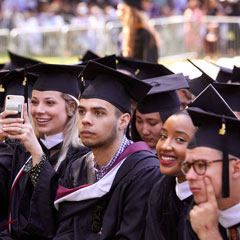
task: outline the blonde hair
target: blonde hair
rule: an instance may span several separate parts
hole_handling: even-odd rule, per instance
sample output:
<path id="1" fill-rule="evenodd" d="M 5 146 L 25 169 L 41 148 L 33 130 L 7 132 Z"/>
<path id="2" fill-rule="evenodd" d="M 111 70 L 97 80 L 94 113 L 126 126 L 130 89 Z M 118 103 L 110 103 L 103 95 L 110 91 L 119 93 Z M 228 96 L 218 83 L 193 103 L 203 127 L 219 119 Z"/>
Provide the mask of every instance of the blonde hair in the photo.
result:
<path id="1" fill-rule="evenodd" d="M 72 96 L 64 93 L 61 93 L 61 97 L 65 100 L 66 111 L 69 117 L 69 119 L 63 130 L 63 144 L 61 148 L 58 160 L 54 168 L 57 169 L 61 163 L 66 157 L 68 151 L 71 146 L 75 147 L 79 147 L 83 145 L 79 137 L 78 132 L 78 112 L 77 103 Z M 43 137 L 37 130 L 31 116 L 30 117 L 34 131 L 37 137 Z M 74 108 L 71 107 L 74 105 Z"/>
<path id="2" fill-rule="evenodd" d="M 154 45 L 154 43 L 158 46 L 160 45 L 160 40 L 159 36 L 157 32 L 154 28 L 149 22 L 149 20 L 142 10 L 141 11 L 124 3 L 120 3 L 119 5 L 121 5 L 122 9 L 122 18 L 123 26 L 122 33 L 123 37 L 122 48 L 122 55 L 125 57 L 133 57 L 134 53 L 133 51 L 134 47 L 134 37 L 137 27 L 140 27 L 145 29 L 148 30 L 153 37 L 154 42 L 150 44 Z"/>

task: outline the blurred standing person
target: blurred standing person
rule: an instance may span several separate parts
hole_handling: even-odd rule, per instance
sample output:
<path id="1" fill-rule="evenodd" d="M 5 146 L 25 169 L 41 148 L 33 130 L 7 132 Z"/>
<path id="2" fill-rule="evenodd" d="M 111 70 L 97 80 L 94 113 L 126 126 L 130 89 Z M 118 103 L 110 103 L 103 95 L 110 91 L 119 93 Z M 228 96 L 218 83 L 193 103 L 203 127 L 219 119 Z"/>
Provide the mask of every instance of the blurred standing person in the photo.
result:
<path id="1" fill-rule="evenodd" d="M 206 53 L 207 54 L 211 56 L 217 56 L 219 47 L 219 27 L 220 27 L 219 23 L 215 23 L 209 22 L 211 23 L 207 23 L 206 28 L 206 33 L 204 41 L 205 45 Z M 205 12 L 205 15 L 210 16 L 214 16 L 223 15 L 224 11 L 220 3 L 216 0 L 208 0 L 204 3 L 203 8 Z"/>
<path id="2" fill-rule="evenodd" d="M 134 0 L 134 1 L 125 0 L 117 5 L 117 14 L 122 22 L 123 26 L 121 34 L 122 41 L 121 44 L 121 55 L 124 57 L 129 57 L 141 60 L 157 63 L 158 61 L 158 54 L 159 50 L 160 42 L 159 34 L 157 32 L 150 24 L 147 17 L 143 11 L 141 1 Z"/>
<path id="3" fill-rule="evenodd" d="M 184 16 L 190 20 L 184 24 L 184 28 L 185 44 L 189 51 L 198 52 L 201 50 L 202 43 L 201 28 L 201 19 L 203 14 L 201 9 L 200 6 L 200 0 L 189 0 L 187 9 L 184 12 Z"/>

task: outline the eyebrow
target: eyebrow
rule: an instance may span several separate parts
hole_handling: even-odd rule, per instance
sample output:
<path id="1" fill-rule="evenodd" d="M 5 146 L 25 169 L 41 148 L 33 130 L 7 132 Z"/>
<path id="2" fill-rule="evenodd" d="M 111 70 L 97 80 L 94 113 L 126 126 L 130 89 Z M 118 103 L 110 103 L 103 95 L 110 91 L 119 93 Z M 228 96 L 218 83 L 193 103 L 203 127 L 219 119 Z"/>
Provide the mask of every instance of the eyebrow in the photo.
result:
<path id="1" fill-rule="evenodd" d="M 188 137 L 190 136 L 186 133 L 182 131 L 176 131 L 176 133 L 181 134 L 183 134 L 187 136 Z"/>
<path id="2" fill-rule="evenodd" d="M 48 100 L 49 99 L 56 99 L 53 97 L 47 97 L 43 98 Z M 38 99 L 38 98 L 33 96 L 32 99 L 35 98 L 33 99 Z"/>
<path id="3" fill-rule="evenodd" d="M 176 131 L 176 133 L 181 134 L 183 134 L 187 136 L 188 138 L 189 136 L 189 135 L 182 131 Z M 162 131 L 168 132 L 167 129 L 163 128 L 161 128 L 161 132 Z"/>
<path id="4" fill-rule="evenodd" d="M 97 111 L 95 110 L 100 110 L 107 111 L 107 109 L 103 107 L 97 106 L 96 107 L 92 107 L 89 109 L 93 110 Z M 86 107 L 80 105 L 80 106 L 77 107 L 80 108 L 86 109 Z"/>

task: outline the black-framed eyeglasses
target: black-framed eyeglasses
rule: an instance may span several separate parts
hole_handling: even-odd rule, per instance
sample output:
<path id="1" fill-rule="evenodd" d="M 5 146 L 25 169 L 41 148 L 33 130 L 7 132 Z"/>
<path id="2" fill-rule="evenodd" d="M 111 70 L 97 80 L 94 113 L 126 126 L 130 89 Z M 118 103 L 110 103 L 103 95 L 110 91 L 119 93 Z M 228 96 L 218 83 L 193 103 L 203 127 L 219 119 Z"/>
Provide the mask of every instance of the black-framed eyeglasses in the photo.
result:
<path id="1" fill-rule="evenodd" d="M 204 175 L 206 172 L 207 166 L 211 164 L 212 163 L 220 162 L 224 161 L 221 159 L 217 159 L 219 160 L 208 160 L 210 161 L 204 160 L 199 160 L 192 162 L 183 161 L 181 164 L 181 169 L 184 175 L 188 175 L 187 174 L 191 168 L 192 167 L 197 175 Z"/>

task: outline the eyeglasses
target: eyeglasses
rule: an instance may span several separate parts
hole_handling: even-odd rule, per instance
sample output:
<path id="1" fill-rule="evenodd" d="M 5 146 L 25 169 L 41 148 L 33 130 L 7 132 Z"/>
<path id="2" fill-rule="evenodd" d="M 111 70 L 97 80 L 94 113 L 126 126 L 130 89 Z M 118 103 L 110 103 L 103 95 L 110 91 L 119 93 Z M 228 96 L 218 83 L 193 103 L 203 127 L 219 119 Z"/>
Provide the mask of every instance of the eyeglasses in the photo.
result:
<path id="1" fill-rule="evenodd" d="M 198 160 L 191 163 L 186 161 L 183 161 L 181 164 L 181 169 L 184 175 L 187 175 L 192 166 L 197 175 L 204 175 L 206 172 L 207 166 L 211 164 L 212 163 L 221 162 L 224 160 L 220 159 L 218 160 L 212 160 L 208 161 L 204 160 Z"/>

